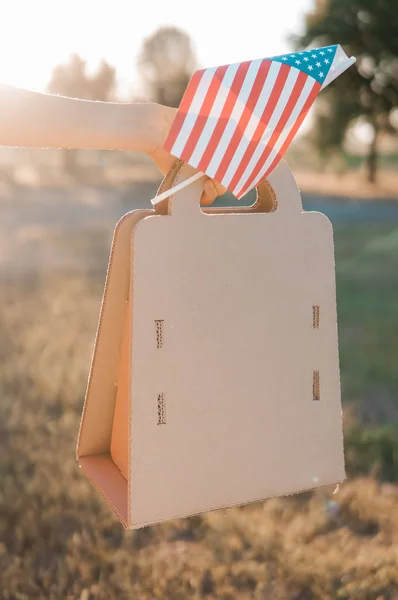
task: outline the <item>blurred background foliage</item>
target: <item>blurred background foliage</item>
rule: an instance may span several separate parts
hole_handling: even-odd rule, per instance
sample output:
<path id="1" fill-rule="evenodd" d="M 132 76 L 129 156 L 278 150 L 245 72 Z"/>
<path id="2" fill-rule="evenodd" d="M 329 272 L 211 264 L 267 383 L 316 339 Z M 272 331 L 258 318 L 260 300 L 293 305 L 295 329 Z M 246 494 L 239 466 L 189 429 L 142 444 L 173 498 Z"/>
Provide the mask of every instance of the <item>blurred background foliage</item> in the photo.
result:
<path id="1" fill-rule="evenodd" d="M 348 130 L 356 125 L 366 123 L 369 127 L 369 141 L 366 156 L 367 175 L 370 182 L 376 181 L 379 142 L 382 135 L 395 135 L 398 127 L 398 12 L 396 2 L 388 0 L 317 0 L 314 11 L 307 15 L 304 34 L 295 38 L 296 44 L 300 47 L 329 45 L 338 40 L 349 56 L 357 57 L 356 68 L 350 68 L 343 77 L 337 79 L 323 91 L 316 108 L 316 118 L 312 138 L 319 152 L 328 152 L 331 148 L 340 150 Z"/>
<path id="2" fill-rule="evenodd" d="M 157 30 L 144 41 L 142 50 L 138 60 L 138 69 L 145 86 L 148 99 L 169 106 L 178 107 L 191 76 L 198 66 L 196 57 L 192 42 L 188 34 L 174 26 L 167 26 Z"/>
<path id="3" fill-rule="evenodd" d="M 113 227 L 120 216 L 129 210 L 149 205 L 160 176 L 146 158 L 132 153 L 64 150 L 60 151 L 0 148 L 0 393 L 0 599 L 19 600 L 37 598 L 85 600 L 127 598 L 177 600 L 187 598 L 281 600 L 398 600 L 398 241 L 398 6 L 396 0 L 318 0 L 306 17 L 304 31 L 291 41 L 296 48 L 341 42 L 348 55 L 355 55 L 358 62 L 319 95 L 310 121 L 287 155 L 302 190 L 305 209 L 326 212 L 334 226 L 347 481 L 336 495 L 329 489 L 191 518 L 128 533 L 124 532 L 76 467 L 75 446 Z M 136 63 L 143 89 L 130 100 L 154 101 L 177 107 L 192 73 L 200 66 L 189 33 L 169 24 L 151 33 L 144 41 Z M 92 71 L 77 53 L 67 63 L 54 66 L 47 91 L 76 98 L 118 101 L 117 68 L 104 60 Z M 232 199 L 227 196 L 217 201 L 224 205 Z"/>

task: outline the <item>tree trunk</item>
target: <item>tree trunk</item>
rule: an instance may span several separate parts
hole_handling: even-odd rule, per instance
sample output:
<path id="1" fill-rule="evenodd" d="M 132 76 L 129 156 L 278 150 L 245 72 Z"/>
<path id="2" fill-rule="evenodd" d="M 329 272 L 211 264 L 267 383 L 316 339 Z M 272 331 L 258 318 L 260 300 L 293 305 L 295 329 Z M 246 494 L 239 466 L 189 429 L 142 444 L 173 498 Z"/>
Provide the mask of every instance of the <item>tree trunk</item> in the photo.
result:
<path id="1" fill-rule="evenodd" d="M 373 130 L 374 132 L 373 137 L 369 146 L 366 162 L 367 174 L 367 178 L 370 183 L 375 183 L 376 180 L 377 168 L 378 150 L 377 152 L 378 133 L 379 133 L 377 128 L 373 123 Z"/>

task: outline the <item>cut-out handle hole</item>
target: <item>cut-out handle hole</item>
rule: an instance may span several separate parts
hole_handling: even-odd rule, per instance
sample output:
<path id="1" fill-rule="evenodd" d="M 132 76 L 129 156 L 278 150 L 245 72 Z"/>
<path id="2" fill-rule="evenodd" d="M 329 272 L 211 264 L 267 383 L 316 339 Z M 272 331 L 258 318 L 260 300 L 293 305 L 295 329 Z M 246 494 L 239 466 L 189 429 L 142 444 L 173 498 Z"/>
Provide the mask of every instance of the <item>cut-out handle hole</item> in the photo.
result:
<path id="1" fill-rule="evenodd" d="M 252 190 L 240 200 L 229 191 L 218 197 L 210 207 L 200 205 L 201 211 L 205 214 L 226 214 L 231 213 L 235 214 L 246 213 L 271 213 L 277 210 L 278 204 L 275 192 L 268 181 L 264 181 L 257 187 L 257 197 L 255 190 Z"/>

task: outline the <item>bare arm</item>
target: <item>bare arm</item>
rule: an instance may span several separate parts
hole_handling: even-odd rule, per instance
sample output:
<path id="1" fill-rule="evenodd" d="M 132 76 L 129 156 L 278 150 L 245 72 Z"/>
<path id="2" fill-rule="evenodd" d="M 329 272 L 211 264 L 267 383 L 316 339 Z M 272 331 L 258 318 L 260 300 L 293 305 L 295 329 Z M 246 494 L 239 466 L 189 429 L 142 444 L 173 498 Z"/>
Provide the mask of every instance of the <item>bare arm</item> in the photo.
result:
<path id="1" fill-rule="evenodd" d="M 9 146 L 109 149 L 132 150 L 148 152 L 157 139 L 160 121 L 156 103 L 117 103 L 95 102 L 39 93 L 0 84 L 0 145 Z M 175 111 L 169 108 L 171 121 Z"/>
<path id="2" fill-rule="evenodd" d="M 172 166 L 176 159 L 164 150 L 162 146 L 173 121 L 176 109 L 153 103 L 126 103 L 96 102 L 40 93 L 0 84 L 0 146 L 19 146 L 28 147 L 105 149 L 139 151 L 144 152 L 151 156 L 162 173 L 166 174 Z M 207 177 L 204 183 L 203 203 L 211 204 L 218 194 L 224 193 L 225 188 Z"/>

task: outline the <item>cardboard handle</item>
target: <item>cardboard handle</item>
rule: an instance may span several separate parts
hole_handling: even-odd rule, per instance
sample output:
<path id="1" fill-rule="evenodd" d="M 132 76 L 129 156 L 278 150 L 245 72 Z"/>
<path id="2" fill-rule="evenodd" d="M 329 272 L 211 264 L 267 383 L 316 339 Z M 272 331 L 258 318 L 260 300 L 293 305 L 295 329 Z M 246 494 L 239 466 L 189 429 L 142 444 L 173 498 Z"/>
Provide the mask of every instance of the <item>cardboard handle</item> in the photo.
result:
<path id="1" fill-rule="evenodd" d="M 287 163 L 282 159 L 271 173 L 268 175 L 267 180 L 276 195 L 278 205 L 276 213 L 285 217 L 301 215 L 303 211 L 301 195 L 298 185 L 292 172 Z"/>
<path id="2" fill-rule="evenodd" d="M 266 212 L 271 212 L 276 209 L 277 203 L 276 196 L 272 187 L 267 181 L 263 181 L 256 189 L 257 194 L 255 203 L 251 206 L 217 207 L 201 207 L 202 212 L 210 214 L 231 213 Z M 158 190 L 156 198 L 164 194 L 174 186 L 178 187 L 186 179 L 181 171 L 184 167 L 189 169 L 191 168 L 179 159 L 163 180 Z M 155 204 L 155 211 L 164 214 L 169 211 L 165 210 L 165 205 L 168 201 L 162 200 Z M 201 178 L 205 174 L 197 173 L 188 177 L 193 183 Z M 177 188 L 173 193 L 173 195 L 179 191 Z"/>
<path id="3" fill-rule="evenodd" d="M 279 215 L 293 214 L 301 214 L 302 208 L 301 195 L 293 174 L 285 161 L 282 160 L 265 181 L 261 182 L 256 188 L 257 196 L 255 203 L 251 206 L 219 208 L 209 207 L 200 207 L 198 199 L 203 191 L 202 175 L 181 160 L 178 160 L 174 166 L 166 176 L 159 188 L 158 195 L 167 193 L 170 188 L 177 187 L 187 180 L 192 180 L 191 184 L 181 189 L 173 190 L 171 195 L 155 204 L 155 213 L 160 214 L 182 214 L 186 217 L 190 214 L 200 214 L 201 210 L 204 214 L 252 213 L 267 213 L 274 212 Z"/>

